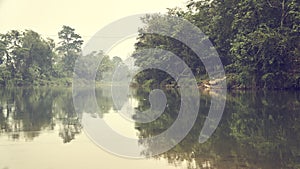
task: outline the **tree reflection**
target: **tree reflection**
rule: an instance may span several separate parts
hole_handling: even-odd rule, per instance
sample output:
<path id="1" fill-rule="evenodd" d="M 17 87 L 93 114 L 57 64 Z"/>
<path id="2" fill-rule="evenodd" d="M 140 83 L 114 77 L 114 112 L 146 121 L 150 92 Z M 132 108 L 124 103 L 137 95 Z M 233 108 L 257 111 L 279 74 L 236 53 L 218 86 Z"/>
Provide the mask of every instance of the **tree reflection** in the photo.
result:
<path id="1" fill-rule="evenodd" d="M 81 126 L 78 115 L 76 113 L 73 104 L 72 95 L 71 90 L 67 92 L 59 93 L 58 97 L 55 98 L 55 105 L 56 109 L 55 114 L 56 119 L 59 126 L 59 135 L 63 140 L 64 143 L 67 143 L 75 139 L 75 135 L 80 134 L 81 130 Z"/>
<path id="2" fill-rule="evenodd" d="M 154 158 L 165 158 L 172 164 L 188 163 L 189 168 L 262 168 L 266 169 L 277 168 L 282 168 L 289 169 L 300 168 L 300 113 L 300 94 L 296 92 L 262 92 L 239 92 L 235 91 L 228 94 L 226 107 L 220 124 L 210 139 L 202 144 L 198 143 L 199 135 L 209 110 L 211 98 L 209 94 L 202 93 L 200 101 L 200 107 L 196 123 L 190 132 L 180 143 L 170 150 Z M 16 140 L 24 139 L 27 140 L 32 140 L 38 136 L 41 132 L 48 131 L 57 131 L 65 144 L 75 139 L 77 135 L 81 133 L 80 116 L 79 118 L 74 108 L 71 89 L 56 89 L 14 88 L 12 89 L 0 90 L 0 135 L 7 136 L 11 139 Z M 152 137 L 161 133 L 169 128 L 177 118 L 180 105 L 180 95 L 177 89 L 165 90 L 167 100 L 167 106 L 163 114 L 155 120 L 149 123 L 136 123 L 135 127 L 139 132 L 139 138 L 145 138 Z M 86 110 L 100 118 L 114 108 L 114 106 L 110 92 L 110 87 L 96 90 L 97 104 L 99 108 L 99 112 L 95 112 L 93 108 Z M 150 90 L 139 89 L 133 92 L 134 97 L 139 101 L 136 112 L 141 112 L 150 108 L 150 104 L 148 98 Z M 144 142 L 140 141 L 141 144 L 148 148 L 143 154 L 152 154 L 152 150 L 156 143 Z M 87 92 L 77 93 L 82 99 L 91 99 L 91 93 Z M 89 108 L 89 105 L 83 105 L 84 108 Z M 88 100 L 84 103 L 90 103 Z"/>
<path id="3" fill-rule="evenodd" d="M 58 135 L 62 138 L 64 144 L 72 141 L 76 135 L 80 134 L 82 127 L 80 123 L 80 117 L 76 112 L 73 104 L 72 89 L 64 88 L 6 88 L 0 90 L 0 135 L 5 135 L 14 140 L 23 139 L 28 140 L 32 140 L 39 135 L 42 131 L 53 130 L 58 131 Z M 92 111 L 87 113 L 97 114 L 98 117 L 103 117 L 103 114 L 108 113 L 113 107 L 113 102 L 110 93 L 110 87 L 96 89 L 96 96 L 97 104 L 99 108 L 99 112 L 94 112 L 94 109 L 88 105 L 84 105 L 85 110 Z M 79 95 L 85 99 L 89 99 L 84 102 L 88 104 L 92 97 L 91 93 L 83 90 Z"/>
<path id="4" fill-rule="evenodd" d="M 1 99 L 1 112 L 2 116 L 4 116 L 1 120 L 1 126 L 2 131 L 7 133 L 14 139 L 18 139 L 22 134 L 25 139 L 31 140 L 35 137 L 39 135 L 39 131 L 47 128 L 51 126 L 52 120 L 52 107 L 53 101 L 51 98 L 51 92 L 46 90 L 40 91 L 34 89 L 20 90 L 12 89 L 8 89 L 4 91 L 0 91 Z"/>
<path id="5" fill-rule="evenodd" d="M 177 165 L 183 161 L 188 162 L 189 168 L 262 168 L 266 169 L 281 168 L 300 168 L 300 163 L 299 159 L 300 155 L 300 122 L 300 97 L 299 93 L 289 92 L 232 92 L 228 94 L 226 108 L 221 122 L 212 137 L 206 142 L 202 144 L 198 144 L 198 138 L 202 127 L 210 106 L 210 96 L 206 94 L 201 94 L 200 108 L 197 120 L 194 126 L 186 138 L 182 140 L 179 144 L 167 152 L 155 157 L 158 158 L 166 158 L 169 162 Z M 161 133 L 170 127 L 177 117 L 178 107 L 181 98 L 177 96 L 175 90 L 166 91 L 169 105 L 162 116 L 156 120 L 150 123 L 136 124 L 136 129 L 139 130 L 139 138 L 151 137 Z M 149 92 L 139 89 L 136 97 L 139 101 L 138 111 L 143 111 L 149 108 L 149 101 L 144 99 L 148 97 Z M 151 145 L 148 143 L 139 142 L 148 148 L 146 154 L 151 154 Z"/>
<path id="6" fill-rule="evenodd" d="M 81 126 L 73 107 L 71 90 L 61 89 L 54 89 L 16 88 L 10 89 L 0 90 L 0 115 L 1 135 L 5 134 L 14 139 L 19 139 L 23 138 L 26 140 L 32 140 L 39 135 L 40 132 L 46 130 L 55 130 L 55 126 L 59 126 L 59 134 L 62 138 L 64 143 L 69 142 L 75 138 L 75 135 L 81 133 Z"/>

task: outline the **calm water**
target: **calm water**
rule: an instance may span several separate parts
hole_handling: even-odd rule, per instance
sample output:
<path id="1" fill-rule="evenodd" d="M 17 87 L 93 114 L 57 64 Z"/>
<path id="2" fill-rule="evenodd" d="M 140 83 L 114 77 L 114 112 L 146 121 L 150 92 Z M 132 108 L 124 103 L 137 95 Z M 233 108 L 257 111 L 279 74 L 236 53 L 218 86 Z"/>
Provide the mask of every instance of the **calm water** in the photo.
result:
<path id="1" fill-rule="evenodd" d="M 225 110 L 221 122 L 211 138 L 203 144 L 198 143 L 198 138 L 204 121 L 208 112 L 210 104 L 210 95 L 202 92 L 198 118 L 193 128 L 185 139 L 175 147 L 167 152 L 149 159 L 139 160 L 117 157 L 97 147 L 85 134 L 73 107 L 72 93 L 71 89 L 53 89 L 45 88 L 37 89 L 23 88 L 13 89 L 0 89 L 0 169 L 97 169 L 102 168 L 117 169 L 121 168 L 142 169 L 166 169 L 170 168 L 185 169 L 199 168 L 234 169 L 260 169 L 293 169 L 300 168 L 300 92 L 229 92 Z M 127 136 L 139 138 L 154 136 L 169 128 L 177 117 L 180 101 L 180 96 L 176 90 L 170 90 L 166 91 L 168 106 L 163 114 L 155 121 L 143 124 L 130 122 L 122 118 L 117 112 L 110 94 L 110 88 L 99 88 L 96 92 L 98 104 L 101 111 L 96 116 L 106 120 L 114 130 Z M 150 106 L 148 99 L 148 92 L 141 89 L 135 89 L 124 106 L 131 105 L 140 111 L 147 110 Z M 121 111 L 127 111 L 126 107 Z"/>

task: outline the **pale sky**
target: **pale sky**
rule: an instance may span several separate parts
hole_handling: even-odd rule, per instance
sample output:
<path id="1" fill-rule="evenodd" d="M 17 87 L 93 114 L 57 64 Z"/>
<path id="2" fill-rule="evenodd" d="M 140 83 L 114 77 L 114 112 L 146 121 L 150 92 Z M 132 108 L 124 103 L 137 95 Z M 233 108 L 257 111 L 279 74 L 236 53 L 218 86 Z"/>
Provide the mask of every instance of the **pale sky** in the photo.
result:
<path id="1" fill-rule="evenodd" d="M 73 27 L 77 33 L 81 35 L 85 43 L 99 30 L 106 25 L 125 16 L 142 13 L 149 13 L 158 12 L 163 13 L 167 12 L 166 8 L 170 8 L 178 6 L 180 7 L 184 7 L 187 0 L 83 0 L 85 1 L 79 0 L 0 0 L 0 33 L 5 33 L 10 30 L 14 29 L 21 30 L 30 29 L 36 31 L 44 37 L 48 37 L 57 40 L 57 34 L 61 29 L 63 25 L 67 25 Z"/>

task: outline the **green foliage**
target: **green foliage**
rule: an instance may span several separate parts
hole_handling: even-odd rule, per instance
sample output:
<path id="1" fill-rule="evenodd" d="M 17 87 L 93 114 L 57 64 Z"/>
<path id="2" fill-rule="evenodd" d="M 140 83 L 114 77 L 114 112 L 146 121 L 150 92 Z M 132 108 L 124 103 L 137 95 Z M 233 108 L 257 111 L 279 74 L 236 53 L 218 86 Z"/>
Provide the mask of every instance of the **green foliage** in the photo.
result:
<path id="1" fill-rule="evenodd" d="M 184 11 L 178 8 L 170 9 L 167 15 L 180 17 L 186 19 L 201 29 L 209 38 L 218 52 L 228 75 L 231 76 L 228 87 L 235 88 L 265 88 L 276 89 L 299 88 L 299 76 L 296 75 L 300 73 L 299 27 L 300 19 L 299 1 L 293 0 L 248 0 L 244 1 L 234 0 L 216 0 L 212 1 L 208 0 L 200 0 L 196 1 L 190 0 L 187 4 L 187 10 Z M 163 25 L 172 34 L 180 33 L 182 29 L 180 25 L 168 25 L 169 23 L 162 20 L 163 16 L 159 15 L 149 15 L 142 19 L 148 25 L 140 30 L 139 40 L 136 46 L 136 52 L 133 56 L 136 60 L 136 65 L 142 67 L 146 64 L 152 61 L 156 56 L 152 53 L 138 55 L 138 50 L 146 48 L 159 48 L 170 51 L 180 57 L 191 69 L 196 77 L 198 77 L 206 73 L 203 65 L 188 48 L 181 43 L 167 37 L 156 35 L 141 33 L 155 29 Z M 154 77 L 145 78 L 141 81 L 142 77 L 147 77 L 155 72 L 149 71 L 137 76 L 138 82 L 142 83 Z M 159 83 L 168 77 L 163 75 L 154 79 L 159 79 Z M 164 55 L 159 60 L 164 61 Z"/>
<path id="2" fill-rule="evenodd" d="M 37 33 L 31 30 L 27 30 L 23 32 L 13 30 L 5 34 L 1 34 L 0 38 L 1 46 L 0 52 L 2 57 L 0 66 L 2 70 L 1 73 L 2 85 L 26 85 L 31 84 L 35 81 L 39 79 L 47 79 L 51 77 L 53 71 L 53 67 L 52 67 L 55 54 L 54 54 L 53 50 L 54 48 L 52 39 L 45 40 Z"/>
<path id="3" fill-rule="evenodd" d="M 63 29 L 58 34 L 61 41 L 59 43 L 57 48 L 54 40 L 48 38 L 44 39 L 37 33 L 31 30 L 20 31 L 14 30 L 10 31 L 5 34 L 0 34 L 0 86 L 27 86 L 31 85 L 38 86 L 47 86 L 51 85 L 58 86 L 62 85 L 69 86 L 72 84 L 73 70 L 75 66 L 75 62 L 81 54 L 81 46 L 83 42 L 80 35 L 76 34 L 74 29 L 68 26 L 63 26 Z M 108 72 L 109 76 L 111 76 L 114 70 L 118 65 L 123 64 L 122 59 L 116 56 L 112 58 L 103 54 L 103 51 L 98 53 L 92 53 L 87 56 L 87 61 L 85 65 L 79 65 L 80 69 L 76 72 L 81 74 L 83 78 L 90 79 L 94 76 L 91 73 L 93 68 L 97 69 L 98 68 L 97 64 L 101 58 L 102 60 L 99 66 L 95 79 L 99 81 L 103 79 L 103 73 Z"/>
<path id="4" fill-rule="evenodd" d="M 57 49 L 62 58 L 62 62 L 64 63 L 60 66 L 63 66 L 63 70 L 66 72 L 67 76 L 71 76 L 74 70 L 75 62 L 78 57 L 79 57 L 81 50 L 81 45 L 83 44 L 83 40 L 81 40 L 81 36 L 80 35 L 75 33 L 75 29 L 72 28 L 68 26 L 63 26 L 62 30 L 58 33 L 58 36 L 61 41 L 59 43 L 60 46 L 57 47 Z"/>
<path id="5" fill-rule="evenodd" d="M 250 88 L 255 89 L 259 88 L 278 89 L 300 89 L 300 83 L 300 29 L 300 15 L 299 2 L 295 0 L 212 0 L 188 0 L 185 11 L 179 8 L 169 9 L 167 15 L 183 18 L 200 28 L 209 38 L 217 51 L 225 68 L 229 88 Z M 45 81 L 54 81 L 65 84 L 70 84 L 70 79 L 73 75 L 75 62 L 81 54 L 81 47 L 83 43 L 81 36 L 75 32 L 75 29 L 64 25 L 58 33 L 60 41 L 57 46 L 52 39 L 44 39 L 37 33 L 31 30 L 20 31 L 12 30 L 4 34 L 0 34 L 0 86 L 16 85 L 45 84 Z M 145 16 L 142 21 L 147 25 L 139 30 L 138 41 L 135 46 L 136 50 L 132 56 L 135 60 L 135 65 L 142 68 L 154 64 L 160 64 L 166 67 L 176 66 L 180 71 L 180 62 L 171 60 L 168 53 L 146 52 L 142 50 L 152 48 L 169 51 L 182 59 L 192 71 L 196 79 L 207 81 L 207 73 L 203 64 L 191 49 L 181 42 L 172 38 L 154 34 L 148 34 L 143 32 L 156 31 L 161 28 L 173 35 L 180 35 L 184 28 L 182 24 L 166 20 L 164 16 L 159 14 Z M 171 84 L 175 84 L 178 79 L 174 79 L 166 73 L 152 69 L 143 71 L 136 76 L 136 81 L 141 85 L 150 87 Z M 113 71 L 122 61 L 119 57 L 110 58 L 104 55 L 101 65 L 98 70 L 95 80 L 101 80 L 112 76 Z M 195 35 L 187 33 L 187 38 L 191 38 Z M 209 57 L 210 51 L 202 51 Z M 87 69 L 86 76 L 89 71 L 89 65 L 84 65 Z M 184 68 L 179 77 L 184 77 Z M 90 59 L 93 64 L 97 63 Z"/>

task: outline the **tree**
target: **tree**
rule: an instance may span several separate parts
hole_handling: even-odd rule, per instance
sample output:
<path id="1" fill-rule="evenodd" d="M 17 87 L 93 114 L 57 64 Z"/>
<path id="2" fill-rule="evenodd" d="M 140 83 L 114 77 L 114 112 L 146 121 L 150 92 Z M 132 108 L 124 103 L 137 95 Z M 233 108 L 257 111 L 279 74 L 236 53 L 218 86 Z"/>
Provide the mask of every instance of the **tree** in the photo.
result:
<path id="1" fill-rule="evenodd" d="M 112 62 L 114 65 L 114 67 L 118 66 L 119 64 L 123 63 L 123 62 L 122 58 L 118 57 L 119 56 L 115 56 L 112 58 Z"/>
<path id="2" fill-rule="evenodd" d="M 72 28 L 68 26 L 63 26 L 62 30 L 58 33 L 59 38 L 61 41 L 59 42 L 60 46 L 56 48 L 62 56 L 63 65 L 63 69 L 66 73 L 67 77 L 68 76 L 72 75 L 76 60 L 80 54 L 81 50 L 81 45 L 83 44 L 83 40 L 82 40 L 80 35 L 75 33 L 75 29 Z"/>
<path id="3" fill-rule="evenodd" d="M 29 79 L 34 80 L 34 78 L 38 78 L 42 79 L 48 77 L 50 77 L 52 73 L 53 53 L 53 45 L 50 43 L 53 41 L 49 40 L 47 41 L 41 38 L 39 34 L 33 31 L 29 30 L 27 30 L 24 35 L 23 40 L 22 48 L 25 53 L 19 55 L 17 62 L 21 62 L 21 70 L 23 69 L 22 74 L 23 72 L 22 76 L 26 79 Z"/>
<path id="4" fill-rule="evenodd" d="M 185 62 L 194 74 L 195 75 L 200 78 L 200 76 L 205 74 L 205 70 L 203 64 L 195 53 L 186 45 L 182 42 L 173 38 L 156 34 L 145 33 L 145 32 L 158 31 L 167 29 L 170 34 L 179 35 L 184 28 L 184 25 L 175 20 L 169 19 L 169 17 L 167 16 L 157 14 L 155 15 L 151 15 L 145 16 L 142 20 L 147 26 L 140 30 L 139 34 L 138 41 L 135 45 L 136 49 L 132 56 L 135 60 L 135 65 L 139 67 L 144 68 L 155 64 L 168 68 L 176 67 L 177 71 L 182 73 L 177 75 L 180 77 L 184 77 L 184 72 L 186 71 L 182 63 Z M 174 79 L 169 75 L 162 71 L 154 69 L 148 69 L 137 75 L 136 78 L 137 82 L 146 86 L 155 86 L 163 84 L 171 83 L 175 83 L 178 79 Z M 171 52 L 180 58 L 183 62 L 174 59 L 168 52 L 159 52 L 162 50 Z M 176 15 L 181 16 L 181 12 L 176 12 L 172 11 L 168 14 L 172 16 Z M 188 37 L 194 37 L 191 33 Z M 144 49 L 155 49 L 153 50 L 142 50 Z"/>
<path id="5" fill-rule="evenodd" d="M 35 80 L 39 80 L 51 77 L 52 71 L 52 66 L 54 53 L 53 50 L 53 40 L 49 39 L 45 40 L 37 33 L 31 30 L 27 30 L 23 32 L 13 30 L 9 32 L 0 36 L 1 41 L 0 42 L 1 69 L 4 69 L 1 72 L 1 79 L 4 80 L 4 85 L 17 85 L 32 84 Z"/>
<path id="6" fill-rule="evenodd" d="M 1 54 L 2 58 L 1 60 L 2 64 L 4 64 L 5 69 L 10 72 L 10 77 L 6 80 L 10 80 L 11 78 L 15 78 L 16 74 L 16 68 L 14 64 L 14 59 L 15 61 L 17 57 L 15 52 L 21 48 L 21 46 L 23 34 L 20 32 L 16 30 L 12 30 L 5 34 L 1 34 Z"/>

